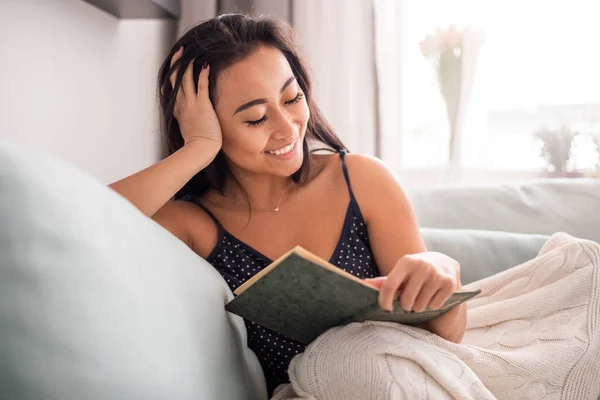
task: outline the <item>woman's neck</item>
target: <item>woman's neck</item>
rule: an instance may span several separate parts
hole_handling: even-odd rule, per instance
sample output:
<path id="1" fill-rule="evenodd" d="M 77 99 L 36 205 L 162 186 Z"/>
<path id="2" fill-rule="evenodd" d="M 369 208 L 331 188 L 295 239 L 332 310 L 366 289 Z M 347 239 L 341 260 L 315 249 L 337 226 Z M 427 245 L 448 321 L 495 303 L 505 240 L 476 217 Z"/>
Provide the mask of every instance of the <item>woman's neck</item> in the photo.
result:
<path id="1" fill-rule="evenodd" d="M 224 189 L 224 195 L 235 203 L 247 207 L 249 202 L 250 207 L 255 210 L 273 210 L 278 209 L 284 199 L 294 187 L 292 177 L 257 175 L 246 173 L 239 171 L 235 171 L 227 178 Z"/>

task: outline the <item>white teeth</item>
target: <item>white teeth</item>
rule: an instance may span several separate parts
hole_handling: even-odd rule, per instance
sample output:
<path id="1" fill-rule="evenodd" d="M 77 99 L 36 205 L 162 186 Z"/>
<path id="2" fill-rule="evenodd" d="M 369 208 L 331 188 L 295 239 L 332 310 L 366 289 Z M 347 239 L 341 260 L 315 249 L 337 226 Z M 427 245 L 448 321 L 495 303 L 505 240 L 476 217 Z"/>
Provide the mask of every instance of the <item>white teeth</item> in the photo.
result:
<path id="1" fill-rule="evenodd" d="M 293 143 L 280 149 L 269 151 L 268 152 L 269 154 L 276 155 L 281 155 L 289 153 L 295 146 L 295 142 Z"/>

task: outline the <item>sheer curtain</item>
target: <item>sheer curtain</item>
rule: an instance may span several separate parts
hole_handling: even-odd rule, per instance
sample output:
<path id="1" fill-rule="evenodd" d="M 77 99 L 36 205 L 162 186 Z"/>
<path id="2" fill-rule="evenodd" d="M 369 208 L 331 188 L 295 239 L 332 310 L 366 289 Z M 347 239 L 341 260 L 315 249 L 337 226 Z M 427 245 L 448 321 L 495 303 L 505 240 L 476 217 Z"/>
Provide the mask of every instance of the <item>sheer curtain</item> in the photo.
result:
<path id="1" fill-rule="evenodd" d="M 382 138 L 398 136 L 391 144 L 400 155 L 399 169 L 403 171 L 445 169 L 448 162 L 449 126 L 434 70 L 421 53 L 419 42 L 438 28 L 454 24 L 460 27 L 479 28 L 485 32 L 485 41 L 481 50 L 473 79 L 473 87 L 464 121 L 460 163 L 463 169 L 493 172 L 513 171 L 525 174 L 544 170 L 545 162 L 540 156 L 540 142 L 534 138 L 534 132 L 542 128 L 556 129 L 563 126 L 579 134 L 573 142 L 570 168 L 584 171 L 595 167 L 599 160 L 594 142 L 600 135 L 600 57 L 594 50 L 600 31 L 596 16 L 600 14 L 600 4 L 584 0 L 547 2 L 541 0 L 490 2 L 471 0 L 445 0 L 397 1 L 375 0 L 376 12 L 379 81 L 396 81 L 395 89 L 381 94 L 382 114 L 390 116 L 382 126 Z"/>
<path id="2" fill-rule="evenodd" d="M 292 22 L 299 40 L 303 47 L 314 76 L 315 96 L 318 105 L 337 133 L 351 151 L 380 156 L 379 117 L 377 103 L 378 83 L 376 77 L 373 8 L 371 1 L 357 0 L 299 0 L 293 2 Z"/>

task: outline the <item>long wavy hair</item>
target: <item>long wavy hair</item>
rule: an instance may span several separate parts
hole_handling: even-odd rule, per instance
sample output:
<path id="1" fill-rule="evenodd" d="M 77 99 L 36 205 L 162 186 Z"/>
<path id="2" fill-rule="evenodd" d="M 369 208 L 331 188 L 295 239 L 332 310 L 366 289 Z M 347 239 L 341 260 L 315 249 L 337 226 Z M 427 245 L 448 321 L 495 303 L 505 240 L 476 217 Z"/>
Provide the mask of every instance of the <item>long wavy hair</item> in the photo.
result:
<path id="1" fill-rule="evenodd" d="M 225 14 L 213 19 L 207 20 L 190 29 L 176 42 L 161 66 L 158 77 L 159 101 L 161 112 L 161 127 L 167 156 L 173 154 L 185 144 L 177 121 L 173 114 L 177 91 L 181 86 L 183 75 L 189 64 L 193 61 L 193 76 L 196 89 L 201 68 L 204 63 L 210 64 L 209 95 L 211 102 L 215 105 L 216 82 L 220 74 L 224 69 L 248 56 L 262 45 L 267 45 L 279 49 L 287 60 L 305 96 L 310 113 L 303 145 L 304 158 L 301 167 L 291 176 L 294 182 L 302 184 L 309 175 L 311 154 L 309 150 L 308 141 L 321 143 L 336 153 L 346 148 L 326 120 L 313 100 L 309 73 L 305 63 L 299 54 L 292 28 L 286 23 L 274 17 L 263 15 Z M 226 178 L 230 173 L 224 154 L 221 150 L 211 163 L 197 174 L 175 195 L 175 199 L 187 196 L 199 196 L 212 188 L 222 194 Z M 171 58 L 183 45 L 184 51 L 180 59 L 171 67 Z M 175 68 L 178 68 L 174 89 L 171 87 L 170 78 Z"/>

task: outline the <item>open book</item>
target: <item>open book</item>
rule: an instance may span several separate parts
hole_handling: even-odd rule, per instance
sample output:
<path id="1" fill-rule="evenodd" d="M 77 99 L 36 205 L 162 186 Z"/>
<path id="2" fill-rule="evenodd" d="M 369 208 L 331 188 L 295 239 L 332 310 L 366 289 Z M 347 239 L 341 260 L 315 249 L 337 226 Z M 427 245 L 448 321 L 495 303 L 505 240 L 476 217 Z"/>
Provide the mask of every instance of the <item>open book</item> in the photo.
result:
<path id="1" fill-rule="evenodd" d="M 380 308 L 378 301 L 379 290 L 369 285 L 359 278 L 331 264 L 298 246 L 258 273 L 235 290 L 236 297 L 226 304 L 226 310 L 307 345 L 329 328 L 353 322 L 361 322 L 366 320 L 389 321 L 416 326 L 428 321 L 448 311 L 478 294 L 481 290 L 454 293 L 440 309 L 427 309 L 422 312 L 406 312 L 402 310 L 397 299 L 394 302 L 394 311 L 390 313 Z"/>

